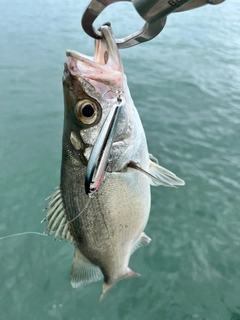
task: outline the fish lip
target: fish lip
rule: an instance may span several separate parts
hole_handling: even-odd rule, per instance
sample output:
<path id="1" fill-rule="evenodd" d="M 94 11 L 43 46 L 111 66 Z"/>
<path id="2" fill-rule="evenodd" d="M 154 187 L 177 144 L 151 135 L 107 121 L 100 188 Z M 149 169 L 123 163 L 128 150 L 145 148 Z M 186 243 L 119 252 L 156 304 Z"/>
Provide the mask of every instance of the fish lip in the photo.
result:
<path id="1" fill-rule="evenodd" d="M 69 50 L 69 48 L 66 52 L 66 56 L 68 57 L 69 56 L 75 58 L 79 60 L 85 59 L 89 60 L 91 59 L 86 59 L 88 58 L 84 55 L 74 50 Z"/>
<path id="2" fill-rule="evenodd" d="M 84 61 L 90 64 L 96 65 L 97 66 L 101 65 L 102 66 L 106 66 L 112 70 L 123 72 L 123 68 L 121 59 L 115 38 L 112 31 L 111 26 L 107 23 L 101 26 L 100 30 L 102 34 L 102 39 L 95 40 L 95 48 L 94 57 L 92 58 L 72 50 L 67 50 L 66 55 L 76 59 L 80 61 Z"/>
<path id="3" fill-rule="evenodd" d="M 115 104 L 112 108 L 107 117 L 91 152 L 87 166 L 86 170 L 85 179 L 85 191 L 88 196 L 91 197 L 97 192 L 100 186 L 105 174 L 109 158 L 113 143 L 117 143 L 114 140 L 116 134 L 119 117 L 122 108 L 122 104 Z"/>
<path id="4" fill-rule="evenodd" d="M 70 58 L 72 58 L 76 60 L 87 64 L 90 65 L 94 66 L 95 68 L 99 68 L 99 64 L 95 62 L 89 57 L 74 50 L 69 50 L 69 48 L 66 52 L 66 56 Z M 71 68 L 68 69 L 72 70 L 71 69 Z M 69 67 L 69 65 L 67 66 Z"/>
<path id="5" fill-rule="evenodd" d="M 69 71 L 72 76 L 80 77 L 86 80 L 87 76 L 87 74 L 86 70 L 89 69 L 94 70 L 94 72 L 97 70 L 103 71 L 104 70 L 100 70 L 105 66 L 101 66 L 92 60 L 91 59 L 91 58 L 84 55 L 76 51 L 72 50 L 67 50 L 66 52 L 67 60 L 66 64 Z M 81 65 L 81 69 L 79 69 L 78 64 L 79 62 Z"/>
<path id="6" fill-rule="evenodd" d="M 120 56 L 115 40 L 114 36 L 111 29 L 109 25 L 104 25 L 100 28 L 104 38 L 95 41 L 95 51 L 93 59 L 90 57 L 73 50 L 66 50 L 67 61 L 67 65 L 70 72 L 72 76 L 79 77 L 83 78 L 89 82 L 94 81 L 102 83 L 106 85 L 111 89 L 115 90 L 123 90 L 123 83 L 124 73 L 122 64 Z"/>

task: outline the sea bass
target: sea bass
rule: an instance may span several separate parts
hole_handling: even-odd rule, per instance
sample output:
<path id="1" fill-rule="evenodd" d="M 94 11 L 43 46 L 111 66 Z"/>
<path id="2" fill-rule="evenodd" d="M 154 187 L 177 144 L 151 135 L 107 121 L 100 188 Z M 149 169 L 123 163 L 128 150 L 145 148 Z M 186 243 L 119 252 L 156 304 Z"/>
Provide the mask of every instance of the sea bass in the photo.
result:
<path id="1" fill-rule="evenodd" d="M 76 288 L 104 279 L 102 296 L 118 281 L 125 278 L 140 276 L 129 268 L 129 260 L 132 253 L 140 247 L 148 244 L 152 240 L 143 232 L 148 220 L 150 209 L 150 185 L 159 185 L 170 186 L 183 185 L 184 181 L 168 170 L 158 165 L 158 161 L 149 153 L 143 127 L 137 111 L 131 98 L 118 49 L 110 25 L 104 25 L 101 29 L 103 38 L 95 41 L 95 53 L 93 59 L 74 51 L 67 51 L 67 61 L 64 69 L 63 80 L 64 102 L 65 106 L 62 145 L 62 158 L 60 186 L 50 198 L 45 219 L 48 223 L 46 228 L 48 233 L 54 232 L 62 238 L 71 240 L 75 248 L 74 258 L 71 270 L 71 285 Z"/>

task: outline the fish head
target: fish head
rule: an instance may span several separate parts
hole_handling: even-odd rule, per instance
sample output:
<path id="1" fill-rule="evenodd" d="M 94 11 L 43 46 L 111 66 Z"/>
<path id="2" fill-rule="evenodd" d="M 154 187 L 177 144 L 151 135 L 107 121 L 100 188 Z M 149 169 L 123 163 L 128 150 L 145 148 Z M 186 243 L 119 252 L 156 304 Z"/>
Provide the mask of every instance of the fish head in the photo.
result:
<path id="1" fill-rule="evenodd" d="M 70 153 L 73 161 L 81 162 L 82 165 L 88 166 L 86 179 L 93 180 L 93 175 L 97 175 L 95 180 L 98 189 L 106 170 L 110 172 L 123 170 L 131 159 L 134 150 L 133 146 L 139 139 L 139 128 L 136 124 L 140 122 L 139 118 L 130 95 L 117 46 L 111 29 L 107 24 L 101 28 L 103 38 L 99 40 L 95 40 L 95 53 L 93 58 L 86 56 L 75 51 L 67 51 L 67 60 L 64 71 L 63 80 L 65 110 L 63 143 L 67 148 L 68 153 Z"/>

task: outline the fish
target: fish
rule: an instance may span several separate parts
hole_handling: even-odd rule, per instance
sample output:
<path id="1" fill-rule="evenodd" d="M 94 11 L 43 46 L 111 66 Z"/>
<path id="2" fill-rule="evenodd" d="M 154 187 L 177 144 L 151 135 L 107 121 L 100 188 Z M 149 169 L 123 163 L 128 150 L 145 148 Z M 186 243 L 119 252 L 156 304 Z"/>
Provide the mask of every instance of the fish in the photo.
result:
<path id="1" fill-rule="evenodd" d="M 43 221 L 47 221 L 46 233 L 55 233 L 54 240 L 58 235 L 61 239 L 70 240 L 74 246 L 74 255 L 71 271 L 71 284 L 73 288 L 78 288 L 103 279 L 103 286 L 100 300 L 119 280 L 140 276 L 140 274 L 132 270 L 129 266 L 130 257 L 137 249 L 150 243 L 151 239 L 144 232 L 149 217 L 151 201 L 150 185 L 173 187 L 184 185 L 184 181 L 178 177 L 172 172 L 159 165 L 157 159 L 149 153 L 145 133 L 137 110 L 131 97 L 119 52 L 115 40 L 112 29 L 108 23 L 101 27 L 102 39 L 95 40 L 95 52 L 92 58 L 72 50 L 66 52 L 67 60 L 64 66 L 63 78 L 64 112 L 64 121 L 62 141 L 62 156 L 60 184 L 52 195 L 48 198 L 49 202 L 46 207 L 47 212 Z"/>

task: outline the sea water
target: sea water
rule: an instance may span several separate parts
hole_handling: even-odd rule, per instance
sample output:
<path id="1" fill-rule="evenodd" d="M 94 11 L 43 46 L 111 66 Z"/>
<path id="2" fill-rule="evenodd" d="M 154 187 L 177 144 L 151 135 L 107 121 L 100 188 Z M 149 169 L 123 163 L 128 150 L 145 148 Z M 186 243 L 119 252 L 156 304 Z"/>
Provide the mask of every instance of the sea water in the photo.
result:
<path id="1" fill-rule="evenodd" d="M 217 6 L 207 6 L 191 11 L 170 15 L 163 31 L 154 40 L 128 49 L 120 50 L 131 93 L 144 125 L 150 152 L 159 159 L 159 163 L 185 180 L 186 186 L 177 189 L 160 187 L 152 189 L 152 207 L 146 232 L 152 239 L 151 244 L 138 250 L 131 258 L 130 267 L 135 271 L 141 273 L 141 277 L 120 282 L 109 292 L 104 301 L 99 304 L 102 282 L 96 283 L 79 290 L 71 289 L 69 273 L 73 255 L 73 248 L 71 244 L 32 234 L 0 240 L 0 320 L 55 320 L 83 319 L 90 320 L 133 320 L 137 319 L 164 320 L 240 320 L 240 31 L 240 4 L 238 0 L 228 0 Z M 0 113 L 0 214 L 0 237 L 26 231 L 42 232 L 46 224 L 39 224 L 45 214 L 41 211 L 46 204 L 44 200 L 59 183 L 61 156 L 61 141 L 63 122 L 62 73 L 66 49 L 72 49 L 88 55 L 93 55 L 93 39 L 86 35 L 80 25 L 81 16 L 88 2 L 77 0 L 58 1 L 54 0 L 0 0 Z M 106 21 L 111 21 L 115 36 L 120 38 L 138 30 L 144 25 L 131 3 L 118 3 L 109 7 L 95 23 L 96 28 Z"/>

